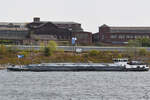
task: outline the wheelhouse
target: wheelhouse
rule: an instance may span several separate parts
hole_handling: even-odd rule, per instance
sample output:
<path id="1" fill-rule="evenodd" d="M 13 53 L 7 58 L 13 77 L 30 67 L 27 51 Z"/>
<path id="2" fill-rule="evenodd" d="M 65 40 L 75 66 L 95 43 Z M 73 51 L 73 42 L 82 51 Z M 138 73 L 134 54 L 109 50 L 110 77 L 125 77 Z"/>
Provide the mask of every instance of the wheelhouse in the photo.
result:
<path id="1" fill-rule="evenodd" d="M 147 64 L 141 61 L 131 61 L 127 63 L 130 65 L 144 65 Z"/>

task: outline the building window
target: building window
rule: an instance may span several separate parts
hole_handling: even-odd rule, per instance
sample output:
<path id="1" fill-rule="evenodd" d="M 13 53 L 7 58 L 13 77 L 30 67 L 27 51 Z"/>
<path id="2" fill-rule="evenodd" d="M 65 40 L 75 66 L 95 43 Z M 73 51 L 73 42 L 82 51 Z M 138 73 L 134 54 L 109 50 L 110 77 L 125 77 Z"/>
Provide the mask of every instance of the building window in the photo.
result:
<path id="1" fill-rule="evenodd" d="M 113 39 L 117 38 L 117 35 L 111 35 L 110 39 L 111 38 Z"/>
<path id="2" fill-rule="evenodd" d="M 137 37 L 135 34 L 134 38 L 136 39 Z"/>
<path id="3" fill-rule="evenodd" d="M 102 41 L 104 39 L 104 35 L 102 35 Z"/>
<path id="4" fill-rule="evenodd" d="M 125 37 L 125 35 L 119 35 L 118 38 L 120 39 L 124 39 Z"/>
<path id="5" fill-rule="evenodd" d="M 149 38 L 149 35 L 146 35 L 146 38 Z"/>
<path id="6" fill-rule="evenodd" d="M 141 38 L 141 36 L 139 35 L 137 35 L 137 38 Z"/>
<path id="7" fill-rule="evenodd" d="M 149 38 L 149 36 L 147 35 L 143 35 L 143 38 Z"/>
<path id="8" fill-rule="evenodd" d="M 131 37 L 129 38 L 134 38 L 134 36 L 132 35 L 128 35 Z"/>
<path id="9" fill-rule="evenodd" d="M 126 35 L 127 40 L 129 37 L 130 39 L 130 35 Z"/>
<path id="10" fill-rule="evenodd" d="M 131 39 L 135 37 L 132 35 L 126 35 L 127 40 L 128 39 L 132 38 Z"/>

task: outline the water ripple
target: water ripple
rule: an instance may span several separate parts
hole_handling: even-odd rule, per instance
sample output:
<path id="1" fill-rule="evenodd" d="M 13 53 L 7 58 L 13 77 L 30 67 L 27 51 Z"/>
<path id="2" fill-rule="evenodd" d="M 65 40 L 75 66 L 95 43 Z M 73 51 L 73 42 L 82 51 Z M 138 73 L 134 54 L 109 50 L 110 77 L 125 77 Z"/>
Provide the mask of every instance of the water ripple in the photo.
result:
<path id="1" fill-rule="evenodd" d="M 0 72 L 0 100 L 150 100 L 150 72 L 8 72 L 4 70 Z"/>

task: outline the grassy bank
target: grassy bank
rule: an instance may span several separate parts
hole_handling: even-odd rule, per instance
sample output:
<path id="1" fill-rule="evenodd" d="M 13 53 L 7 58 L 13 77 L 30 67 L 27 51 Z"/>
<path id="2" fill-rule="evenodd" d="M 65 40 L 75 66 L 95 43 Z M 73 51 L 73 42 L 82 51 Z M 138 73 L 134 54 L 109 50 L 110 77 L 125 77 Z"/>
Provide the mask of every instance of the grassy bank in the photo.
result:
<path id="1" fill-rule="evenodd" d="M 55 43 L 51 42 L 51 45 L 44 48 L 42 48 L 39 50 L 34 50 L 34 49 L 26 51 L 22 50 L 18 50 L 12 47 L 10 47 L 6 48 L 5 45 L 0 45 L 0 63 L 1 65 L 8 64 L 26 64 L 41 63 L 58 62 L 56 63 L 64 62 L 87 63 L 91 62 L 94 63 L 103 63 L 112 62 L 112 59 L 115 58 L 129 58 L 133 60 L 134 59 L 143 60 L 148 63 L 150 62 L 150 52 L 149 52 L 144 49 L 138 49 L 138 50 L 134 48 L 128 48 L 126 52 L 110 51 L 100 51 L 94 50 L 86 52 L 79 53 L 71 52 L 65 52 L 62 50 L 56 50 L 56 46 Z M 18 55 L 24 55 L 24 57 L 19 59 L 17 56 Z"/>

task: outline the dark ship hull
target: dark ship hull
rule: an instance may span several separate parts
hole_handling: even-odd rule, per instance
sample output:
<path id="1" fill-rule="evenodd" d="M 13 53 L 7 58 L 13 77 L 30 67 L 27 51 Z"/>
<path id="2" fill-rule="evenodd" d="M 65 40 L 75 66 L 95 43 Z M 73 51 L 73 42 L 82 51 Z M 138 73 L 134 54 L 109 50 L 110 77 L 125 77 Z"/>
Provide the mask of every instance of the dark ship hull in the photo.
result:
<path id="1" fill-rule="evenodd" d="M 75 64 L 71 64 L 67 63 L 69 64 L 56 64 L 52 65 L 54 64 L 46 65 L 28 65 L 21 67 L 8 67 L 7 69 L 11 71 L 33 71 L 37 72 L 44 71 L 147 71 L 150 69 L 148 68 L 143 68 L 145 67 L 139 68 L 140 67 L 136 68 L 127 68 L 123 66 L 110 65 L 94 64 L 79 64 L 81 65 Z"/>

